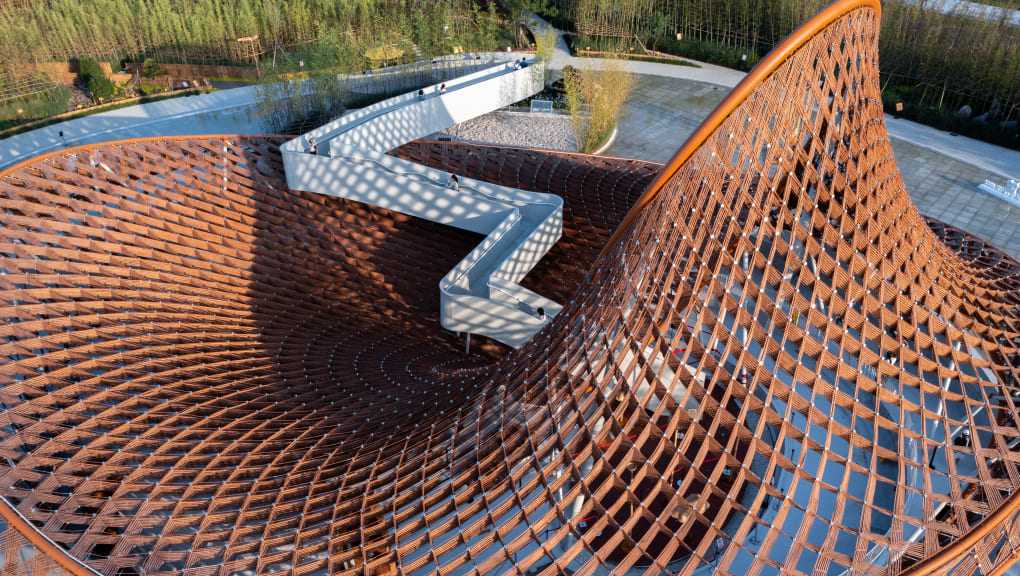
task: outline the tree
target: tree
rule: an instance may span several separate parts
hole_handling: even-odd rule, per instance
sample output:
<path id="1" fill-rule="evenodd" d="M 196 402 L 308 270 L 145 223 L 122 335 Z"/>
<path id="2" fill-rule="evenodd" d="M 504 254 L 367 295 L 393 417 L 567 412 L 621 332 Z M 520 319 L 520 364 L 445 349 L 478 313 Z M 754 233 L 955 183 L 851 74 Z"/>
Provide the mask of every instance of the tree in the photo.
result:
<path id="1" fill-rule="evenodd" d="M 550 14 L 555 14 L 557 9 L 555 5 L 549 0 L 503 0 L 503 4 L 509 13 L 511 22 L 514 28 L 514 36 L 518 47 L 525 45 L 523 32 L 530 23 L 531 15 L 535 13 Z"/>
<path id="2" fill-rule="evenodd" d="M 109 79 L 104 76 L 94 76 L 89 79 L 87 85 L 90 93 L 93 99 L 100 102 L 111 96 L 115 93 L 115 86 Z"/>
<path id="3" fill-rule="evenodd" d="M 579 151 L 583 149 L 586 132 L 586 123 L 584 113 L 584 104 L 582 78 L 578 70 L 572 66 L 568 65 L 562 69 L 564 93 L 567 109 L 573 128 L 576 147 Z"/>
<path id="4" fill-rule="evenodd" d="M 616 125 L 623 111 L 623 106 L 635 87 L 636 81 L 622 60 L 610 60 L 597 67 L 587 66 L 581 69 L 564 67 L 564 86 L 568 112 L 572 120 L 578 151 L 592 153 L 606 140 Z"/>
<path id="5" fill-rule="evenodd" d="M 540 28 L 536 28 L 535 34 L 536 44 L 536 52 L 543 62 L 543 67 L 544 73 L 543 82 L 547 81 L 551 63 L 555 50 L 556 43 L 558 39 L 558 33 L 550 26 Z"/>
<path id="6" fill-rule="evenodd" d="M 158 64 L 154 62 L 152 58 L 146 58 L 143 63 L 143 75 L 147 78 L 154 78 L 160 74 L 160 69 Z"/>
<path id="7" fill-rule="evenodd" d="M 652 40 L 652 49 L 657 50 L 659 40 L 671 32 L 673 26 L 669 17 L 661 12 L 657 12 L 651 16 L 649 23 L 649 35 Z"/>
<path id="8" fill-rule="evenodd" d="M 87 85 L 92 78 L 97 77 L 106 77 L 96 59 L 89 57 L 79 59 L 79 79 L 82 84 Z"/>
<path id="9" fill-rule="evenodd" d="M 302 133 L 313 127 L 326 123 L 345 112 L 345 102 L 349 96 L 346 86 L 336 74 L 327 73 L 316 75 L 306 79 L 288 79 L 268 78 L 256 86 L 256 102 L 264 128 L 268 133 L 279 134 Z"/>
<path id="10" fill-rule="evenodd" d="M 101 101 L 113 95 L 115 91 L 114 85 L 105 75 L 101 67 L 95 59 L 86 57 L 79 60 L 79 82 L 86 87 L 95 101 Z"/>

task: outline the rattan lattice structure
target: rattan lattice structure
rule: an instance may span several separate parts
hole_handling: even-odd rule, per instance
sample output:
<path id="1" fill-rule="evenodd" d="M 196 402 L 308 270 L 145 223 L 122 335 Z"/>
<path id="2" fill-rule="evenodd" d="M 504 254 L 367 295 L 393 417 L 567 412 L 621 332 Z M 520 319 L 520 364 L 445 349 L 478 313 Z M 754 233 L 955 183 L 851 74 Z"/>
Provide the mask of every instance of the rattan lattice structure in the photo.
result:
<path id="1" fill-rule="evenodd" d="M 0 512 L 8 521 L 5 573 L 210 576 L 362 574 L 685 574 L 1002 573 L 1020 547 L 1019 383 L 1020 264 L 959 230 L 922 218 L 909 201 L 884 131 L 877 81 L 877 4 L 846 0 L 827 8 L 762 63 L 667 165 L 494 147 L 415 142 L 394 153 L 420 162 L 565 199 L 564 237 L 526 281 L 568 305 L 531 343 L 513 353 L 488 343 L 465 355 L 460 341 L 437 326 L 437 279 L 478 242 L 473 235 L 341 200 L 285 190 L 276 137 L 213 136 L 116 142 L 55 153 L 0 175 L 0 403 Z"/>

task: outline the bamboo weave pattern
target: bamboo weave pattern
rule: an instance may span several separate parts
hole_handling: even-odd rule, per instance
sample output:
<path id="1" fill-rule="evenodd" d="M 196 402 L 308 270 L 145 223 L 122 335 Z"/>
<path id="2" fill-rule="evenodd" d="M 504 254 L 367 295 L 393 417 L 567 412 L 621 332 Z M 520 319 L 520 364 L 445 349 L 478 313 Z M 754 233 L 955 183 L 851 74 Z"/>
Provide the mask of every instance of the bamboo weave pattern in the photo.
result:
<path id="1" fill-rule="evenodd" d="M 274 137 L 190 137 L 95 145 L 37 160 L 0 177 L 0 313 L 0 494 L 39 531 L 5 540 L 46 535 L 87 566 L 110 576 L 141 574 L 212 576 L 355 574 L 813 574 L 992 571 L 1010 564 L 1020 540 L 1017 499 L 1020 264 L 970 235 L 918 215 L 904 189 L 884 130 L 877 81 L 877 13 L 862 3 L 824 27 L 752 90 L 666 183 L 600 258 L 598 253 L 660 168 L 647 163 L 494 147 L 414 143 L 394 153 L 469 176 L 565 196 L 564 238 L 526 280 L 569 304 L 553 323 L 515 353 L 485 343 L 468 357 L 456 337 L 437 329 L 437 279 L 478 242 L 472 235 L 346 201 L 286 191 Z M 62 569 L 39 559 L 31 573 L 56 574 Z"/>

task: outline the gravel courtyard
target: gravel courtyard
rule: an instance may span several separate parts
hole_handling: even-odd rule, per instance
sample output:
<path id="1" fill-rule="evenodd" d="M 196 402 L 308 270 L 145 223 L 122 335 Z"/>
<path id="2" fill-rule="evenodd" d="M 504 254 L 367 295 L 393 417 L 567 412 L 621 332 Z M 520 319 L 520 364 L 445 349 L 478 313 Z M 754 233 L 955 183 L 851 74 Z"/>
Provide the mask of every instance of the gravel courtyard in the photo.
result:
<path id="1" fill-rule="evenodd" d="M 458 141 L 463 141 L 574 152 L 577 151 L 572 125 L 569 116 L 561 114 L 496 111 L 454 126 L 438 134 L 447 135 Z"/>

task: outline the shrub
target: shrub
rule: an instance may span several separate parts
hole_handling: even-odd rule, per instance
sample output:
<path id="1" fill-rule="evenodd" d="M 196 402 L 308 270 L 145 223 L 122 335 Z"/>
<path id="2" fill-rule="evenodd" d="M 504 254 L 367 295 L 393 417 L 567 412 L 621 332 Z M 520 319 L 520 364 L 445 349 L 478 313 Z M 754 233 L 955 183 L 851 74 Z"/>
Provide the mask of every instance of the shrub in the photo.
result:
<path id="1" fill-rule="evenodd" d="M 7 129 L 17 125 L 64 113 L 68 110 L 71 93 L 71 88 L 65 85 L 59 84 L 44 93 L 21 98 L 12 99 L 0 104 L 0 129 Z"/>
<path id="2" fill-rule="evenodd" d="M 745 71 L 749 71 L 760 59 L 760 55 L 754 50 L 732 46 L 728 46 L 718 41 L 688 37 L 678 40 L 668 35 L 657 39 L 650 38 L 649 42 L 656 42 L 660 51 L 679 56 L 683 56 L 702 61 Z"/>
<path id="3" fill-rule="evenodd" d="M 79 60 L 79 78 L 82 84 L 87 85 L 93 77 L 106 77 L 99 64 L 95 59 L 86 57 Z"/>
<path id="4" fill-rule="evenodd" d="M 88 81 L 88 89 L 94 100 L 103 100 L 108 98 L 114 94 L 115 90 L 115 86 L 109 79 L 104 76 L 92 76 Z"/>
<path id="5" fill-rule="evenodd" d="M 80 81 L 88 90 L 95 101 L 106 99 L 113 95 L 116 89 L 113 83 L 107 78 L 97 61 L 92 58 L 83 58 L 79 60 L 79 77 Z"/>
<path id="6" fill-rule="evenodd" d="M 143 75 L 147 78 L 153 78 L 159 75 L 160 71 L 159 64 L 155 63 L 151 58 L 146 58 L 143 63 Z"/>

